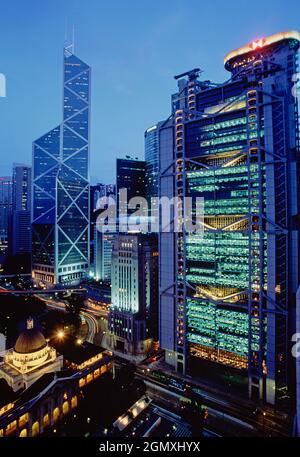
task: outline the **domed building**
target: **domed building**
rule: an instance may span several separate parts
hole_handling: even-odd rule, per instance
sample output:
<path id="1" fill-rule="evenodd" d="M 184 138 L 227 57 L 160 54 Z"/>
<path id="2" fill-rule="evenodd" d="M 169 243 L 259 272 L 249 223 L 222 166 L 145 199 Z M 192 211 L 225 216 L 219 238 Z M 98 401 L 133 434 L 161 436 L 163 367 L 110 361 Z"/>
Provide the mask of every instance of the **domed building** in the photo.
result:
<path id="1" fill-rule="evenodd" d="M 43 334 L 34 327 L 33 319 L 29 318 L 27 321 L 27 329 L 19 335 L 14 348 L 7 351 L 4 357 L 4 361 L 0 366 L 0 377 L 4 378 L 14 391 L 29 387 L 38 379 L 46 373 L 56 372 L 61 370 L 63 363 L 63 356 L 57 356 L 56 350 L 49 346 Z"/>

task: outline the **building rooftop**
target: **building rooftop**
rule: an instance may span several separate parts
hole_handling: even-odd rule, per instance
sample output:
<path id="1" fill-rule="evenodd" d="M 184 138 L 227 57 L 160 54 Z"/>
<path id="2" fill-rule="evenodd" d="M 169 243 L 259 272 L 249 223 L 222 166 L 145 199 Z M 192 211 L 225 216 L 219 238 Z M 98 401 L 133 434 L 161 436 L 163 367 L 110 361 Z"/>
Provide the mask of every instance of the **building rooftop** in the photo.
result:
<path id="1" fill-rule="evenodd" d="M 72 370 L 63 370 L 63 371 L 52 373 L 46 373 L 33 384 L 28 388 L 22 392 L 21 392 L 20 396 L 20 400 L 22 403 L 31 400 L 37 396 L 38 395 L 51 384 L 54 379 L 58 380 L 58 382 L 60 378 L 64 378 L 72 375 Z"/>
<path id="2" fill-rule="evenodd" d="M 72 338 L 68 338 L 63 341 L 59 341 L 51 340 L 50 344 L 63 356 L 66 361 L 79 365 L 98 355 L 102 353 L 106 350 L 101 347 L 85 341 L 82 343 L 78 344 L 77 340 Z"/>
<path id="3" fill-rule="evenodd" d="M 230 61 L 233 59 L 249 53 L 261 48 L 277 43 L 284 40 L 297 40 L 300 44 L 300 33 L 292 30 L 293 31 L 280 32 L 267 37 L 260 38 L 253 41 L 226 54 L 224 61 L 224 65 L 226 69 L 230 69 Z"/>
<path id="4" fill-rule="evenodd" d="M 14 348 L 17 353 L 25 354 L 29 354 L 40 350 L 46 347 L 47 343 L 42 333 L 35 328 L 31 328 L 26 330 L 20 334 L 17 340 Z"/>

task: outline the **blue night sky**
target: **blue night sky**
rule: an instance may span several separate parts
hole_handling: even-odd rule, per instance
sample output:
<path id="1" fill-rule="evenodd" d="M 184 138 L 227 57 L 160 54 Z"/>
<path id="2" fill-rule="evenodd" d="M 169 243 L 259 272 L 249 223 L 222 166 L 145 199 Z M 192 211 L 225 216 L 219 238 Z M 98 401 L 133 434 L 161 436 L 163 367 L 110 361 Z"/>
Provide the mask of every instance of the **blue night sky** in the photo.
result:
<path id="1" fill-rule="evenodd" d="M 62 52 L 67 21 L 69 28 L 69 38 L 75 23 L 75 53 L 92 67 L 91 161 L 91 176 L 93 181 L 97 180 L 108 183 L 115 179 L 115 159 L 130 154 L 143 158 L 144 130 L 157 121 L 166 118 L 170 113 L 170 94 L 176 90 L 174 75 L 199 66 L 205 71 L 201 77 L 219 82 L 227 78 L 223 65 L 223 57 L 229 51 L 254 39 L 280 31 L 300 28 L 300 2 L 296 0 L 231 0 L 227 1 L 175 0 L 115 0 L 111 1 L 95 0 L 0 0 L 0 73 L 5 74 L 7 82 L 7 98 L 0 98 L 0 175 L 10 175 L 13 162 L 31 163 L 31 143 L 62 121 Z"/>

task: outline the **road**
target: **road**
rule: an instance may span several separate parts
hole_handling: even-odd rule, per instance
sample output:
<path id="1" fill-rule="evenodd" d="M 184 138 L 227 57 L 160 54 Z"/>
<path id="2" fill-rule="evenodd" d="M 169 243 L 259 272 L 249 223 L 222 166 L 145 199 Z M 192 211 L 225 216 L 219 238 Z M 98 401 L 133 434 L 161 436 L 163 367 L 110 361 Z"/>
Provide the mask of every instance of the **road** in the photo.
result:
<path id="1" fill-rule="evenodd" d="M 203 406 L 207 407 L 209 414 L 209 423 L 206 428 L 211 432 L 216 434 L 219 436 L 256 436 L 256 431 L 254 427 L 246 422 L 237 418 L 230 414 L 226 414 L 218 409 L 205 404 Z M 150 379 L 146 376 L 137 375 L 138 377 L 142 377 L 145 383 L 148 395 L 156 401 L 163 403 L 167 409 L 175 410 L 179 415 L 181 412 L 181 401 L 185 399 L 189 399 L 189 394 L 185 392 L 183 393 L 176 392 L 172 389 L 162 384 L 156 380 Z"/>
<path id="2" fill-rule="evenodd" d="M 48 308 L 51 308 L 60 311 L 65 311 L 65 303 L 57 301 L 40 296 L 60 292 L 68 292 L 70 289 L 73 292 L 85 292 L 87 289 L 78 289 L 73 288 L 67 289 L 54 289 L 50 291 L 48 290 L 16 290 L 8 289 L 0 285 L 0 293 L 4 294 L 25 295 L 33 295 L 45 302 Z M 88 326 L 88 334 L 86 340 L 89 342 L 93 343 L 95 336 L 99 331 L 98 317 L 107 318 L 107 311 L 98 307 L 94 306 L 90 306 L 87 301 L 87 310 L 81 310 L 80 314 L 85 320 Z"/>
<path id="3" fill-rule="evenodd" d="M 229 421 L 237 428 L 242 428 L 249 431 L 246 433 L 252 435 L 252 431 L 255 431 L 256 435 L 263 436 L 290 436 L 289 424 L 280 418 L 267 412 L 266 416 L 260 415 L 256 417 L 253 413 L 254 407 L 246 401 L 245 404 L 241 404 L 238 399 L 232 400 L 228 398 L 224 392 L 212 392 L 202 387 L 200 390 L 198 382 L 190 379 L 186 380 L 190 387 L 183 392 L 179 392 L 171 387 L 166 385 L 151 377 L 149 367 L 137 366 L 137 375 L 146 381 L 175 394 L 189 398 L 199 397 L 199 402 L 209 408 L 211 414 L 224 423 Z"/>
<path id="4" fill-rule="evenodd" d="M 80 314 L 85 320 L 88 326 L 88 334 L 86 340 L 89 342 L 93 343 L 96 334 L 99 330 L 99 326 L 97 318 L 93 315 L 85 311 L 81 310 Z M 44 299 L 46 300 L 44 300 L 48 308 L 53 309 L 64 312 L 66 312 L 65 308 L 65 304 L 62 302 L 51 301 Z"/>
<path id="5" fill-rule="evenodd" d="M 77 293 L 82 293 L 86 292 L 86 289 L 61 289 L 45 290 L 29 289 L 23 290 L 7 289 L 3 287 L 0 287 L 0 293 L 4 294 L 25 295 L 37 295 L 44 294 L 59 293 L 64 292 L 66 293 L 70 291 Z"/>

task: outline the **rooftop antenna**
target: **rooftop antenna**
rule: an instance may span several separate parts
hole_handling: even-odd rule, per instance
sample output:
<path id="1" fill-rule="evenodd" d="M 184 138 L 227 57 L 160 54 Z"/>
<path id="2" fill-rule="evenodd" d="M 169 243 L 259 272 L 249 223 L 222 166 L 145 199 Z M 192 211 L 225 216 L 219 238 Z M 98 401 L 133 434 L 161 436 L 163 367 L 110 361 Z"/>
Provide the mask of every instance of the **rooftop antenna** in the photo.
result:
<path id="1" fill-rule="evenodd" d="M 73 23 L 72 32 L 72 40 L 70 44 L 68 42 L 68 26 L 67 19 L 66 17 L 65 34 L 65 50 L 70 54 L 74 54 L 75 40 L 75 27 Z"/>
<path id="2" fill-rule="evenodd" d="M 75 49 L 75 26 L 73 23 L 72 32 L 72 52 L 74 55 Z"/>
<path id="3" fill-rule="evenodd" d="M 68 31 L 67 33 L 68 27 L 68 21 L 66 16 L 65 21 L 65 45 L 67 45 L 67 39 Z"/>
<path id="4" fill-rule="evenodd" d="M 184 77 L 184 76 L 188 76 L 189 81 L 195 81 L 202 72 L 203 71 L 199 68 L 194 68 L 194 69 L 183 73 L 178 75 L 174 76 L 174 79 L 177 80 Z"/>

